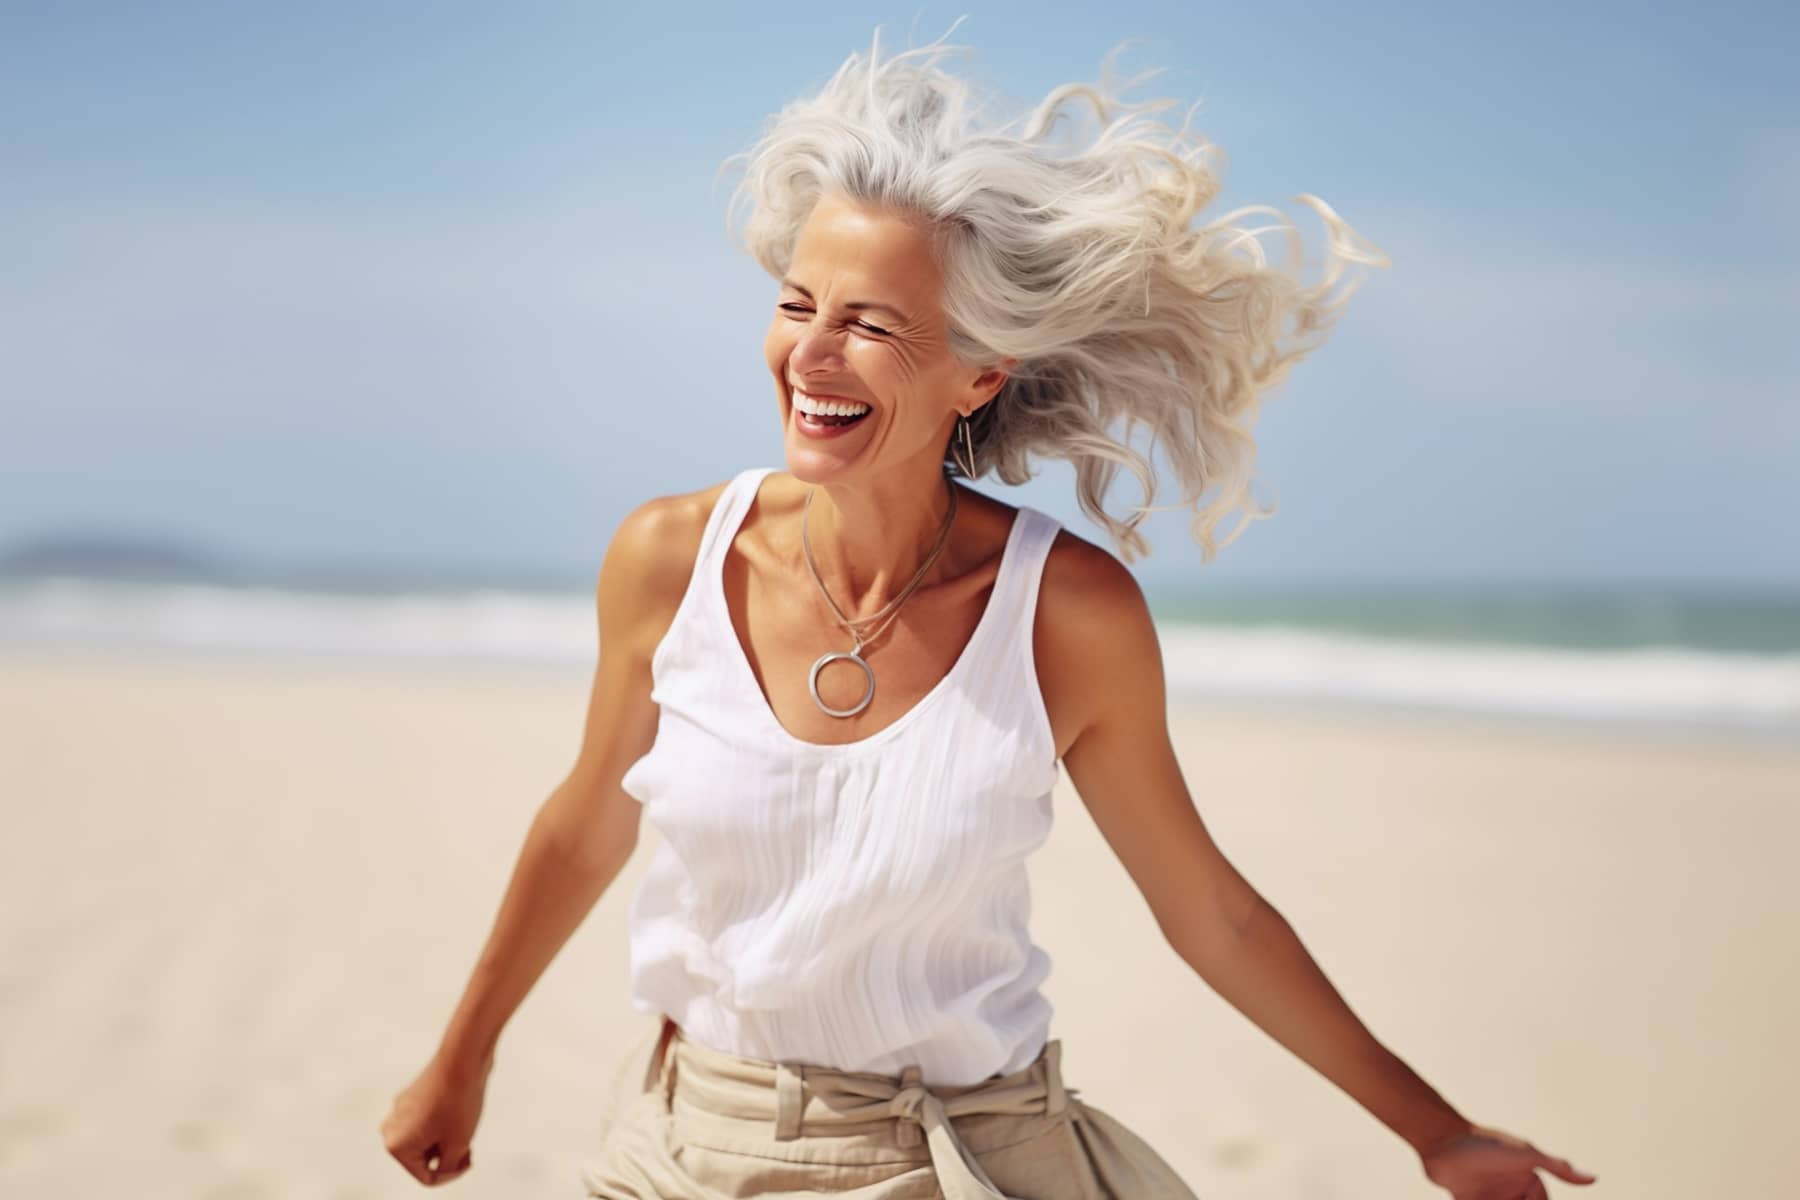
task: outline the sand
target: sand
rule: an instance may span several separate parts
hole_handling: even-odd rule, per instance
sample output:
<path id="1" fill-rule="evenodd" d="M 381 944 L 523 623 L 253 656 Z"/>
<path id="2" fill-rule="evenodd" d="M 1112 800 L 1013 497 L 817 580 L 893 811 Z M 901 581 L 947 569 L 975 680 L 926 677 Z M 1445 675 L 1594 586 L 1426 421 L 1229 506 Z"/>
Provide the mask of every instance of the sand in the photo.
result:
<path id="1" fill-rule="evenodd" d="M 432 1049 L 485 935 L 532 812 L 565 771 L 579 736 L 588 679 L 564 670 L 189 659 L 9 651 L 0 663 L 0 1195 L 19 1198 L 362 1198 L 416 1195 L 420 1187 L 384 1154 L 377 1122 Z M 1526 1136 L 1601 1176 L 1591 1189 L 1552 1183 L 1551 1193 L 1681 1200 L 1789 1195 L 1800 1159 L 1789 1125 L 1800 1108 L 1800 887 L 1790 865 L 1800 841 L 1800 746 L 1711 735 L 1535 726 L 1385 713 L 1180 705 L 1171 717 L 1192 794 L 1227 854 L 1288 918 L 1374 1033 L 1473 1118 Z M 1056 961 L 1049 983 L 1068 1081 L 1160 1147 L 1205 1200 L 1436 1197 L 1404 1143 L 1216 997 L 1163 943 L 1141 899 L 1065 783 L 1056 833 L 1034 864 L 1035 932 Z M 625 904 L 655 840 L 650 836 L 521 1009 L 504 1037 L 461 1197 L 579 1197 L 579 1163 L 594 1148 L 615 1065 L 648 1028 L 625 997 Z"/>

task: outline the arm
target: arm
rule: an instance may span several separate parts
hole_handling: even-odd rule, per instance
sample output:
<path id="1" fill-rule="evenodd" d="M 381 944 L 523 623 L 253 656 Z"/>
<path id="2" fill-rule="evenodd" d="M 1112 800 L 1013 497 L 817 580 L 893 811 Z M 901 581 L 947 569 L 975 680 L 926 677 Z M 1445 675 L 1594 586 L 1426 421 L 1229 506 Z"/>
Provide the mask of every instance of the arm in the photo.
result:
<path id="1" fill-rule="evenodd" d="M 1335 1084 L 1418 1151 L 1430 1177 L 1459 1195 L 1480 1195 L 1464 1174 L 1440 1170 L 1442 1152 L 1501 1134 L 1476 1127 L 1371 1034 L 1318 967 L 1288 922 L 1226 859 L 1204 825 L 1184 782 L 1168 733 L 1162 654 L 1147 605 L 1131 573 L 1108 553 L 1070 536 L 1067 551 L 1047 564 L 1039 634 L 1050 674 L 1084 683 L 1058 692 L 1088 698 L 1071 719 L 1076 731 L 1062 761 L 1100 831 L 1146 899 L 1170 947 L 1218 994 L 1271 1037 Z M 1566 1163 L 1541 1156 L 1543 1166 L 1571 1182 L 1589 1182 Z"/>
<path id="2" fill-rule="evenodd" d="M 480 1073 L 490 1067 L 503 1026 L 630 857 L 636 845 L 640 805 L 619 787 L 625 770 L 651 746 L 658 716 L 651 698 L 650 657 L 686 584 L 679 552 L 699 535 L 677 497 L 650 501 L 622 521 L 605 556 L 596 589 L 599 650 L 582 744 L 572 769 L 541 806 L 530 825 L 492 929 L 440 1043 L 437 1057 L 452 1074 Z"/>

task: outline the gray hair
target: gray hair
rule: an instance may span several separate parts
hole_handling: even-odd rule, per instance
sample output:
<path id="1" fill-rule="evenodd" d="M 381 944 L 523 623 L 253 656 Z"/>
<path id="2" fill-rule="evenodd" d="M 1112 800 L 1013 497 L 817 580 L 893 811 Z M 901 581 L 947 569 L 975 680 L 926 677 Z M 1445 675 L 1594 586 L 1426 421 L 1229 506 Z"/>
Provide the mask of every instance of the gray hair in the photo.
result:
<path id="1" fill-rule="evenodd" d="M 1190 220 L 1217 195 L 1224 156 L 1187 125 L 1173 130 L 1154 117 L 1175 101 L 1123 102 L 1108 83 L 1117 47 L 1103 59 L 1101 83 L 1057 86 L 1027 115 L 992 129 L 981 128 L 975 90 L 937 64 L 963 48 L 938 42 L 881 59 L 879 27 L 867 56 L 852 53 L 817 95 L 784 105 L 752 148 L 725 161 L 745 167 L 727 214 L 728 229 L 746 206 L 740 243 L 775 279 L 785 277 L 802 224 L 826 191 L 924 219 L 942 270 L 950 351 L 964 364 L 982 367 L 1019 360 L 1000 392 L 970 418 L 977 476 L 992 472 L 1007 485 L 1027 482 L 1033 454 L 1071 462 L 1083 512 L 1105 528 L 1127 563 L 1150 548 L 1137 527 L 1156 507 L 1157 478 L 1150 456 L 1129 444 L 1141 426 L 1168 459 L 1205 563 L 1272 508 L 1249 508 L 1230 536 L 1215 544 L 1214 526 L 1249 499 L 1255 456 L 1252 429 L 1260 397 L 1318 344 L 1366 272 L 1345 278 L 1346 265 L 1385 266 L 1388 260 L 1314 195 L 1297 196 L 1323 219 L 1329 244 L 1320 279 L 1309 286 L 1299 280 L 1300 238 L 1291 221 L 1269 206 L 1244 206 L 1192 229 Z M 1057 153 L 1050 135 L 1072 99 L 1091 104 L 1103 128 Z M 1132 472 L 1145 500 L 1121 520 L 1102 505 L 1120 468 Z M 1270 266 L 1258 236 L 1273 229 L 1286 231 L 1293 275 Z M 1233 223 L 1252 213 L 1271 214 L 1278 223 L 1253 230 Z M 1199 497 L 1216 483 L 1219 494 L 1202 508 Z"/>

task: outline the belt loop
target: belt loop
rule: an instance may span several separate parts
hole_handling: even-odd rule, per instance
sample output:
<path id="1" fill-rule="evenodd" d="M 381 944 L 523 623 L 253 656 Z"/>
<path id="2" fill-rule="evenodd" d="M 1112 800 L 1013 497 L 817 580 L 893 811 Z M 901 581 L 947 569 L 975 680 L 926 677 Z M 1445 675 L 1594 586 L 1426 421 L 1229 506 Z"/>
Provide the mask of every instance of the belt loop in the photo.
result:
<path id="1" fill-rule="evenodd" d="M 777 1111 L 775 1125 L 775 1138 L 779 1141 L 795 1140 L 800 1136 L 805 1103 L 803 1074 L 805 1067 L 800 1064 L 777 1062 L 776 1075 Z"/>
<path id="2" fill-rule="evenodd" d="M 1069 1104 L 1061 1073 L 1061 1039 L 1052 1039 L 1046 1045 L 1043 1058 L 1046 1088 L 1046 1115 L 1052 1115 L 1062 1112 Z"/>
<path id="3" fill-rule="evenodd" d="M 666 1103 L 672 1093 L 671 1042 L 677 1027 L 672 1019 L 665 1014 L 662 1019 L 658 1034 L 647 1063 L 642 1091 L 662 1090 Z"/>
<path id="4" fill-rule="evenodd" d="M 898 1125 L 895 1131 L 896 1143 L 901 1148 L 917 1148 L 924 1140 L 924 1128 L 920 1114 L 922 1110 L 923 1100 L 910 1107 L 906 1114 L 898 1117 Z M 899 1076 L 900 1090 L 915 1089 L 928 1092 L 922 1082 L 922 1066 L 915 1064 L 904 1066 Z"/>

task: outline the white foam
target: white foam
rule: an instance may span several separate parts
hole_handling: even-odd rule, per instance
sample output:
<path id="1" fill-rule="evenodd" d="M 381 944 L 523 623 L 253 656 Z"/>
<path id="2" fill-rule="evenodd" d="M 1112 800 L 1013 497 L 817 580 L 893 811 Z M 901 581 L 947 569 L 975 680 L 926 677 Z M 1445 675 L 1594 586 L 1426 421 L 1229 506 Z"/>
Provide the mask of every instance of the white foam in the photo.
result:
<path id="1" fill-rule="evenodd" d="M 591 662 L 598 646 L 592 598 L 571 594 L 532 594 L 495 589 L 458 592 L 369 595 L 196 585 L 129 585 L 56 578 L 0 591 L 0 642 L 244 651 L 386 658 L 483 658 L 552 663 Z"/>
<path id="2" fill-rule="evenodd" d="M 1237 628 L 1166 624 L 1160 630 L 1171 692 L 1200 696 L 1242 696 L 1377 703 L 1573 719 L 1737 725 L 1800 732 L 1800 655 L 1779 656 L 1724 654 L 1669 647 L 1610 650 L 1574 650 L 1505 645 L 1448 644 L 1371 638 L 1286 627 Z"/>

